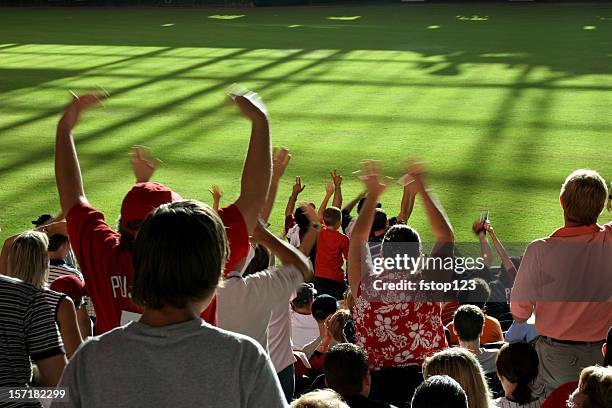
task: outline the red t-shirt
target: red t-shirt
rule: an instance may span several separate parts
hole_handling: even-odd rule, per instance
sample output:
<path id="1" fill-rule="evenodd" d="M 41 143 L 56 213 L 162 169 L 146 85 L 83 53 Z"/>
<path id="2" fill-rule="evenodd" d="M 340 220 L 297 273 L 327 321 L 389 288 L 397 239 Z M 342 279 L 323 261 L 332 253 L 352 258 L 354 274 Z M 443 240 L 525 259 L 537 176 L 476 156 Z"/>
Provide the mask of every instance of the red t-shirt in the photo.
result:
<path id="1" fill-rule="evenodd" d="M 546 400 L 542 403 L 541 408 L 564 408 L 567 406 L 566 402 L 574 391 L 578 386 L 578 381 L 573 381 L 561 385 L 549 394 Z"/>
<path id="2" fill-rule="evenodd" d="M 349 238 L 340 232 L 328 228 L 324 226 L 321 231 L 317 239 L 317 246 L 315 268 L 315 276 L 341 282 L 344 282 L 344 260 L 348 258 L 349 242 Z"/>
<path id="3" fill-rule="evenodd" d="M 76 204 L 67 214 L 67 228 L 72 247 L 78 261 L 86 282 L 88 293 L 96 311 L 96 333 L 101 334 L 121 325 L 121 317 L 123 312 L 142 313 L 142 309 L 131 301 L 133 275 L 132 252 L 120 246 L 120 235 L 111 229 L 105 221 L 102 213 L 89 205 Z M 230 257 L 226 265 L 226 271 L 230 269 L 248 253 L 249 237 L 243 217 L 235 204 L 218 211 L 226 229 L 230 250 Z M 216 324 L 216 303 L 214 298 L 208 308 L 203 312 L 202 317 L 209 323 Z"/>

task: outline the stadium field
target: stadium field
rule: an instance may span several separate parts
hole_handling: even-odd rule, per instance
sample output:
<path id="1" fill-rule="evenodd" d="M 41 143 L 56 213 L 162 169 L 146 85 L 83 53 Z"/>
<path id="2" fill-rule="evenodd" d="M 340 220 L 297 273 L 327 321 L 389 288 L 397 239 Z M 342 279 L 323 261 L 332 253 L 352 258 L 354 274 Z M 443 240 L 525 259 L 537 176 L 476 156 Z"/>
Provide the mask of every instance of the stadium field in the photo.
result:
<path id="1" fill-rule="evenodd" d="M 344 202 L 356 196 L 361 186 L 351 174 L 365 158 L 381 160 L 385 175 L 399 177 L 404 159 L 417 158 L 428 164 L 430 182 L 443 203 L 461 241 L 474 241 L 470 224 L 486 209 L 501 239 L 507 242 L 526 242 L 549 233 L 563 222 L 558 200 L 559 187 L 566 175 L 576 168 L 596 168 L 609 182 L 612 177 L 612 5 L 600 4 L 403 4 L 282 8 L 0 9 L 0 214 L 1 238 L 26 228 L 40 214 L 59 210 L 53 172 L 54 128 L 71 89 L 80 92 L 100 86 L 112 93 L 104 107 L 87 113 L 75 133 L 88 198 L 115 225 L 122 197 L 133 182 L 127 154 L 132 144 L 147 144 L 164 163 L 154 177 L 187 197 L 210 202 L 209 185 L 221 184 L 224 204 L 237 197 L 241 165 L 247 148 L 249 126 L 224 100 L 225 90 L 236 81 L 260 93 L 271 111 L 273 144 L 289 146 L 294 156 L 280 188 L 271 223 L 275 233 L 282 230 L 282 217 L 294 176 L 300 175 L 307 186 L 301 198 L 319 204 L 330 169 L 337 168 L 344 176 Z M 392 184 L 382 202 L 392 216 L 398 211 L 402 189 Z M 418 201 L 411 221 L 426 238 L 430 236 Z M 612 217 L 607 211 L 599 220 L 607 223 Z"/>

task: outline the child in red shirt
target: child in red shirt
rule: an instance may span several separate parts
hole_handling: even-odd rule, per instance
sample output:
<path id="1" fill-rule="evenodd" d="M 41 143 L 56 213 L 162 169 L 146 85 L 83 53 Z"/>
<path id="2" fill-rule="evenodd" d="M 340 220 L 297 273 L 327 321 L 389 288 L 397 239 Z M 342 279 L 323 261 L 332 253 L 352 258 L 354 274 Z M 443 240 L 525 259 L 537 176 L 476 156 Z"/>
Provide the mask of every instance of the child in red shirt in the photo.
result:
<path id="1" fill-rule="evenodd" d="M 324 212 L 323 218 L 325 225 L 322 229 L 318 237 L 317 241 L 314 284 L 319 294 L 328 294 L 341 301 L 347 288 L 345 280 L 344 263 L 348 256 L 349 240 L 347 236 L 338 231 L 342 223 L 342 214 L 340 209 L 336 207 L 329 207 Z"/>

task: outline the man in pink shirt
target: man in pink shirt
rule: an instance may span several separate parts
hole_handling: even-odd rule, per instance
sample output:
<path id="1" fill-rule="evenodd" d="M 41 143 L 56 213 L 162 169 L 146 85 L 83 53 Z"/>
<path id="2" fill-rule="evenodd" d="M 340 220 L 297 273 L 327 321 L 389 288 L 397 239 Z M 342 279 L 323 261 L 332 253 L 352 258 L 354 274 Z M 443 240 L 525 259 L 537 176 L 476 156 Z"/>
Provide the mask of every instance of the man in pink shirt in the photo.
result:
<path id="1" fill-rule="evenodd" d="M 564 227 L 558 229 L 549 236 L 532 242 L 527 248 L 511 292 L 511 310 L 515 321 L 524 322 L 534 313 L 536 320 L 536 329 L 540 336 L 535 344 L 540 360 L 539 374 L 534 385 L 534 391 L 539 395 L 545 395 L 563 383 L 576 380 L 582 368 L 604 362 L 600 353 L 607 329 L 612 323 L 612 222 L 602 226 L 596 222 L 604 207 L 608 190 L 604 179 L 595 171 L 580 169 L 569 175 L 561 188 L 560 202 L 564 212 Z"/>

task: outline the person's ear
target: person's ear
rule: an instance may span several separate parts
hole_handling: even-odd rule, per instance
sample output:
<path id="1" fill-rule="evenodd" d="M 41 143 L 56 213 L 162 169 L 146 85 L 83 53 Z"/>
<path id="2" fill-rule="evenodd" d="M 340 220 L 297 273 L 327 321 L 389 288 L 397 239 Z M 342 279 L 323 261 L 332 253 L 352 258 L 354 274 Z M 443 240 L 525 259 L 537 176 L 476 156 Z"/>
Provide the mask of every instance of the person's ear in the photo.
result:
<path id="1" fill-rule="evenodd" d="M 484 333 L 484 323 L 483 325 L 480 333 L 480 337 L 482 337 Z"/>
<path id="2" fill-rule="evenodd" d="M 459 336 L 458 335 L 457 331 L 454 324 L 453 327 L 453 332 L 455 336 Z"/>
<path id="3" fill-rule="evenodd" d="M 602 347 L 602 353 L 605 357 L 606 354 L 607 348 L 607 343 L 604 343 Z"/>
<path id="4" fill-rule="evenodd" d="M 363 376 L 362 380 L 364 387 L 366 386 L 369 388 L 371 385 L 371 376 L 369 371 L 367 371 Z"/>

